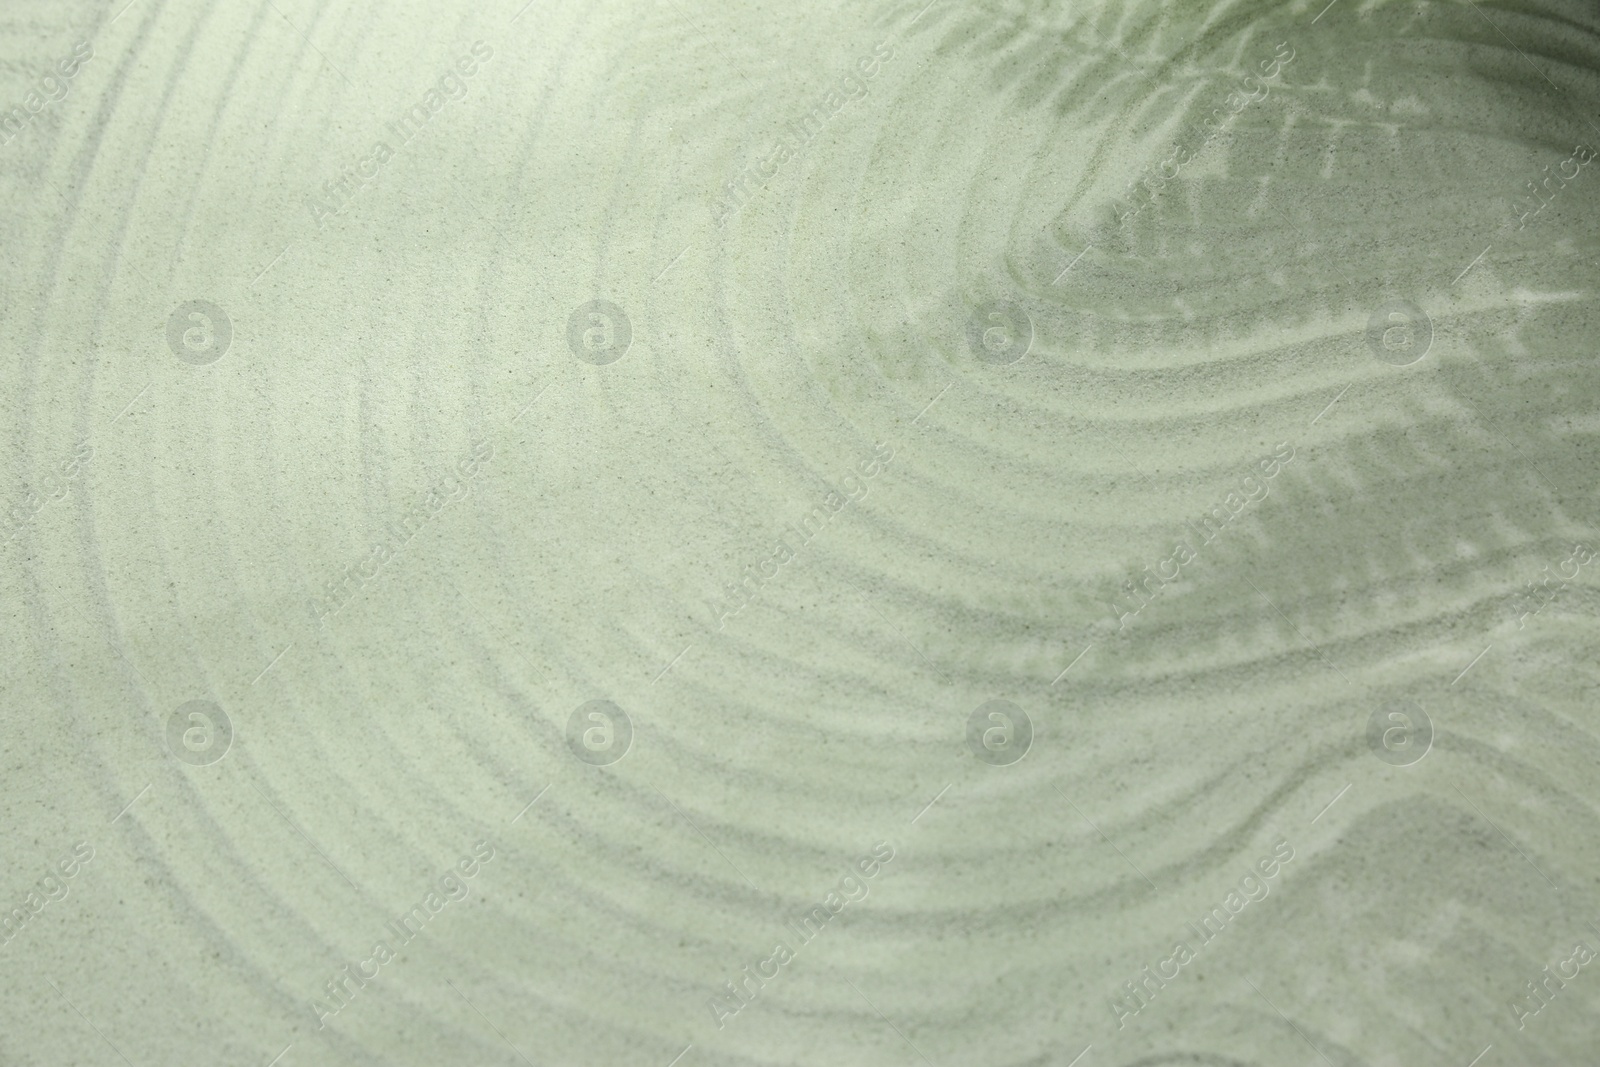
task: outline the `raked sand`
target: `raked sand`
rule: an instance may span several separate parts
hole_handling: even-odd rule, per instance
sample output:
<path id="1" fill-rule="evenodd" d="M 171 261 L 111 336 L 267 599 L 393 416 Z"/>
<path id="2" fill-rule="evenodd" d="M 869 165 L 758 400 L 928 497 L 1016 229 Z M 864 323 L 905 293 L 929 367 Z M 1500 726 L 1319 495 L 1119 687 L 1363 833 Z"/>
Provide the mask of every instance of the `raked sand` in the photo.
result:
<path id="1" fill-rule="evenodd" d="M 0 411 L 3 790 L 0 812 L 0 1062 L 22 1064 L 747 1065 L 1570 1065 L 1595 1061 L 1600 984 L 1597 518 L 1600 18 L 1583 2 L 767 4 L 117 0 L 9 10 L 0 22 L 3 226 Z"/>

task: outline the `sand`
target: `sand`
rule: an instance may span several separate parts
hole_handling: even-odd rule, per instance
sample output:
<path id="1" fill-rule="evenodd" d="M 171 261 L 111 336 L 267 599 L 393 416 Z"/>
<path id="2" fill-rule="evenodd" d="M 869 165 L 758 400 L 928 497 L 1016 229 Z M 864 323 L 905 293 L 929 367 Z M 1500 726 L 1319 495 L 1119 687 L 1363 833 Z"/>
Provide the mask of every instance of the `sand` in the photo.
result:
<path id="1" fill-rule="evenodd" d="M 0 703 L 8 715 L 0 841 L 0 1062 L 26 1064 L 509 1064 L 1564 1065 L 1591 1061 L 1600 1004 L 1597 781 L 1596 224 L 1600 19 L 1582 3 L 918 3 L 885 5 L 120 2 L 12 12 L 0 45 L 0 181 L 5 182 Z"/>

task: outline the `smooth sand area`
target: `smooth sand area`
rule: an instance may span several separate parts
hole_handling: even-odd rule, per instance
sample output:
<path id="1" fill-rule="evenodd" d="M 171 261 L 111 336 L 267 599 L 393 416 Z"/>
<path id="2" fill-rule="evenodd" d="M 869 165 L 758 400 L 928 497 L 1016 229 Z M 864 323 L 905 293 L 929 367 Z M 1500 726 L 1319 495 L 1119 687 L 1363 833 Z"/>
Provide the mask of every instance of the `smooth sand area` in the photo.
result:
<path id="1" fill-rule="evenodd" d="M 1490 1067 L 1593 1063 L 1600 1003 L 1600 736 L 1599 500 L 1600 18 L 1591 4 L 1507 0 L 845 4 L 111 0 L 22 8 L 0 15 L 0 279 L 0 704 L 6 718 L 0 834 L 0 1063 L 267 1066 L 463 1064 Z"/>

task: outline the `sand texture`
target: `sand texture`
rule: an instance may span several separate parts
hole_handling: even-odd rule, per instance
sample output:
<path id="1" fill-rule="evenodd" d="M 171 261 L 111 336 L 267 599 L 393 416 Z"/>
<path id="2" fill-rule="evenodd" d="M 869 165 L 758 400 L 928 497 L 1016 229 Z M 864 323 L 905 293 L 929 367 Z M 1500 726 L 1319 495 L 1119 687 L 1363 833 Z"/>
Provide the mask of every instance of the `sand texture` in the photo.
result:
<path id="1" fill-rule="evenodd" d="M 815 1067 L 1571 1067 L 1600 1059 L 1600 369 L 1600 11 L 1576 0 L 773 3 L 367 0 L 79 0 L 0 15 L 0 237 L 0 710 L 0 1065 Z"/>

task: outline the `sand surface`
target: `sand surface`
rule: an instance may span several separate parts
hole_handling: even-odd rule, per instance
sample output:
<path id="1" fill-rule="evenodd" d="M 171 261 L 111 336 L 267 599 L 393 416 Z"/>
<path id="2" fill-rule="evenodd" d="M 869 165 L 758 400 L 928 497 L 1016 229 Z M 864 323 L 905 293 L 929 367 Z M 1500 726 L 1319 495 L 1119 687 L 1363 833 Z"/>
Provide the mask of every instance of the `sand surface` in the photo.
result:
<path id="1" fill-rule="evenodd" d="M 0 15 L 0 353 L 0 709 L 0 1063 L 37 1065 L 907 1065 L 1481 1067 L 1595 1062 L 1600 952 L 1599 506 L 1600 16 L 1583 2 L 923 2 L 900 4 L 366 0 L 74 0 Z"/>

